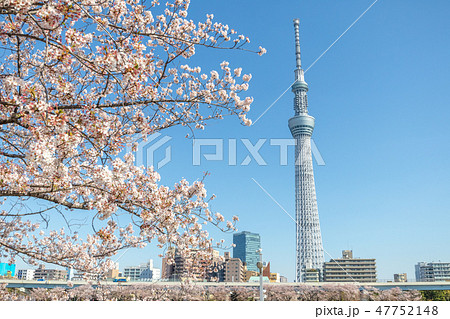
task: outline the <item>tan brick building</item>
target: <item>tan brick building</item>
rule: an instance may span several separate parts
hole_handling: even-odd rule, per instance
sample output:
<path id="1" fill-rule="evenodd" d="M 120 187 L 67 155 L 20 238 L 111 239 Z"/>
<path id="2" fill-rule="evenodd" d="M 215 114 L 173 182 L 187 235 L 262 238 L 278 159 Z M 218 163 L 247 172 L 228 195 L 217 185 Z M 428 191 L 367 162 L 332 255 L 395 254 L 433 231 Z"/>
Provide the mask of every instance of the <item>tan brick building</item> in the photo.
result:
<path id="1" fill-rule="evenodd" d="M 353 258 L 353 254 L 351 250 L 344 250 L 343 255 L 341 259 L 332 259 L 328 262 L 324 262 L 323 273 L 323 281 L 328 282 L 377 282 L 376 260 L 372 258 L 367 259 L 359 258 Z"/>

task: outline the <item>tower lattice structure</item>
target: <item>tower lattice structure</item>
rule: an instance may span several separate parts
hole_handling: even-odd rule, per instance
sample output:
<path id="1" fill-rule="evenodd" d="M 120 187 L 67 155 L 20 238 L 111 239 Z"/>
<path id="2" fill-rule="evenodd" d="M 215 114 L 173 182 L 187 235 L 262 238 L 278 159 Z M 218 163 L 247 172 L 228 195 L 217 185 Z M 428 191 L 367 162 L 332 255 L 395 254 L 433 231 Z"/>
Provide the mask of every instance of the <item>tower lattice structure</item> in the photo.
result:
<path id="1" fill-rule="evenodd" d="M 295 36 L 296 58 L 295 82 L 292 86 L 292 90 L 295 95 L 294 100 L 294 108 L 295 114 L 288 122 L 290 130 L 296 141 L 295 154 L 295 185 L 296 199 L 295 203 L 296 213 L 296 282 L 305 282 L 307 270 L 315 270 L 319 271 L 319 278 L 321 278 L 324 260 L 323 247 L 319 219 L 315 187 L 313 168 L 311 146 L 311 137 L 315 123 L 314 117 L 308 115 L 308 103 L 307 98 L 308 86 L 304 79 L 304 71 L 301 65 L 301 59 L 299 35 L 299 19 L 294 19 Z"/>

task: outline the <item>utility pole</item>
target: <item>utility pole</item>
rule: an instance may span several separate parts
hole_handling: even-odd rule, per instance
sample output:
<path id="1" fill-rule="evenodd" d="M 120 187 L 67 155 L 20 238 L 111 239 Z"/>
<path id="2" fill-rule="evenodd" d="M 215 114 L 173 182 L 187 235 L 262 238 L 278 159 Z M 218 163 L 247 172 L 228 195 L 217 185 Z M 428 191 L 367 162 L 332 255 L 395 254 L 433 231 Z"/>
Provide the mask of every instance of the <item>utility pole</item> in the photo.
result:
<path id="1" fill-rule="evenodd" d="M 260 285 L 259 289 L 260 295 L 259 301 L 264 301 L 264 297 L 263 282 L 263 264 L 262 253 L 262 249 L 258 249 L 257 251 L 259 254 L 260 258 L 258 263 L 257 264 L 258 269 L 259 267 L 260 275 Z"/>

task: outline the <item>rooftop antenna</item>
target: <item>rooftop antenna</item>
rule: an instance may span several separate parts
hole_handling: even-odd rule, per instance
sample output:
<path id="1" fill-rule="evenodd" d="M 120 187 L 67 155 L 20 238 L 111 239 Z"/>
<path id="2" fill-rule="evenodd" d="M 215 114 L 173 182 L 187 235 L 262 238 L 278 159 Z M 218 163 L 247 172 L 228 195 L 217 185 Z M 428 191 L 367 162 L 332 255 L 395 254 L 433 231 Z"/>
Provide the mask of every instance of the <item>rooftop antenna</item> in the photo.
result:
<path id="1" fill-rule="evenodd" d="M 296 60 L 295 79 L 298 81 L 304 81 L 304 72 L 301 65 L 301 52 L 300 47 L 299 30 L 300 20 L 298 19 L 294 19 L 293 22 L 294 22 L 295 34 L 295 44 L 296 48 L 295 52 L 296 56 Z"/>

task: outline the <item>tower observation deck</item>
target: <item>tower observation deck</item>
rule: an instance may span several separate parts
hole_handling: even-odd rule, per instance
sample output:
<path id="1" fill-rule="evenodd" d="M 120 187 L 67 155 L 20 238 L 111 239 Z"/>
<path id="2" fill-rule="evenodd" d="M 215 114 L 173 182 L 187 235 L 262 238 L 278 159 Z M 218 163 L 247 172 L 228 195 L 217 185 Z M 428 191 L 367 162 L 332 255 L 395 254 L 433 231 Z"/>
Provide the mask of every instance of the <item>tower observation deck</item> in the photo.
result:
<path id="1" fill-rule="evenodd" d="M 295 202 L 296 216 L 296 282 L 305 282 L 307 270 L 312 271 L 317 270 L 321 279 L 324 260 L 322 240 L 319 219 L 315 187 L 311 148 L 311 136 L 314 129 L 315 121 L 314 117 L 308 115 L 308 103 L 307 98 L 308 86 L 304 79 L 304 71 L 301 65 L 301 57 L 299 35 L 299 19 L 294 19 L 296 58 L 295 82 L 292 86 L 292 90 L 295 95 L 294 100 L 294 108 L 295 114 L 288 122 L 289 128 L 296 142 L 295 153 L 295 190 L 296 198 Z"/>

